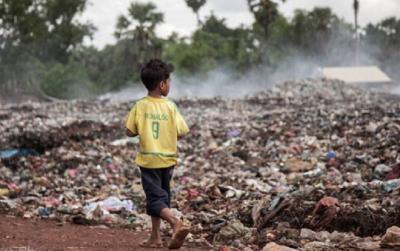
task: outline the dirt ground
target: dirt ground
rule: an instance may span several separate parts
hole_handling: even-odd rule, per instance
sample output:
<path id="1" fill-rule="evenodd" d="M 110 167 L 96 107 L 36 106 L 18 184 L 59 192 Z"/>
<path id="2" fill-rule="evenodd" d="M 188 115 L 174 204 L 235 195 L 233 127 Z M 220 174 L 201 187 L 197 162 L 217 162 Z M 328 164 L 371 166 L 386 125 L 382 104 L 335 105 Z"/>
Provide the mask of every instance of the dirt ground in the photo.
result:
<path id="1" fill-rule="evenodd" d="M 120 228 L 108 228 L 104 229 L 97 227 L 93 227 L 77 225 L 66 223 L 61 225 L 58 222 L 50 220 L 29 220 L 7 215 L 0 215 L 0 251 L 31 251 L 54 250 L 61 251 L 65 250 L 72 251 L 82 250 L 95 251 L 111 250 L 115 251 L 136 250 L 168 250 L 167 248 L 163 249 L 146 249 L 139 247 L 139 243 L 149 235 L 145 232 L 139 233 L 132 230 Z M 187 243 L 179 250 L 207 250 L 207 248 L 201 247 L 197 247 L 192 243 Z M 164 243 L 168 243 L 169 239 L 165 239 Z"/>

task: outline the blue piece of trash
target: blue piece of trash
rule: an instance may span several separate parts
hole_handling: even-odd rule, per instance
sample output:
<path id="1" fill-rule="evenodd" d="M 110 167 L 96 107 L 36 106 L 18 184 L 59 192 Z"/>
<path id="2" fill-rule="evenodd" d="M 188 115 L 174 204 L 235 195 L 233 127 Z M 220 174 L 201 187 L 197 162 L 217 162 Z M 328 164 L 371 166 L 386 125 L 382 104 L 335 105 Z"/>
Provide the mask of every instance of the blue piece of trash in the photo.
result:
<path id="1" fill-rule="evenodd" d="M 40 154 L 36 151 L 32 149 L 10 149 L 8 150 L 0 151 L 0 158 L 3 159 L 17 158 L 26 156 L 30 155 L 34 155 L 35 156 Z"/>
<path id="2" fill-rule="evenodd" d="M 51 212 L 51 209 L 46 207 L 40 207 L 38 210 L 40 216 L 42 217 L 46 217 L 50 216 Z"/>
<path id="3" fill-rule="evenodd" d="M 326 160 L 329 160 L 337 157 L 337 155 L 335 151 L 329 151 L 326 155 Z"/>
<path id="4" fill-rule="evenodd" d="M 241 134 L 241 130 L 237 129 L 232 129 L 234 130 L 231 130 L 226 133 L 229 138 L 232 138 L 237 137 Z"/>

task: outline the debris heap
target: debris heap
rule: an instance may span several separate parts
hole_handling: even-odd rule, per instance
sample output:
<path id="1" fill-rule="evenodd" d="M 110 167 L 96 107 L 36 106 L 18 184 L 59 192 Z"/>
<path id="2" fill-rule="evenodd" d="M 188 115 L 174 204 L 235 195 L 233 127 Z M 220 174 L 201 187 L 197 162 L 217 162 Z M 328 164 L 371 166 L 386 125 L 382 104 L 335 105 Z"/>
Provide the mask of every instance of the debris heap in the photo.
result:
<path id="1" fill-rule="evenodd" d="M 370 250 L 399 248 L 400 204 L 400 97 L 364 91 L 337 81 L 321 79 L 308 79 L 283 83 L 267 91 L 241 99 L 214 98 L 210 99 L 187 98 L 176 101 L 191 129 L 191 134 L 180 141 L 180 164 L 175 168 L 173 186 L 175 212 L 191 223 L 192 233 L 189 239 L 218 247 L 223 246 L 245 250 Z M 144 194 L 141 188 L 139 171 L 133 162 L 138 146 L 138 140 L 124 137 L 124 119 L 133 103 L 115 103 L 107 101 L 93 100 L 51 103 L 30 103 L 0 107 L 0 212 L 14 214 L 28 218 L 35 217 L 50 218 L 82 224 L 97 224 L 130 227 L 138 230 L 149 227 L 148 217 L 144 214 Z"/>

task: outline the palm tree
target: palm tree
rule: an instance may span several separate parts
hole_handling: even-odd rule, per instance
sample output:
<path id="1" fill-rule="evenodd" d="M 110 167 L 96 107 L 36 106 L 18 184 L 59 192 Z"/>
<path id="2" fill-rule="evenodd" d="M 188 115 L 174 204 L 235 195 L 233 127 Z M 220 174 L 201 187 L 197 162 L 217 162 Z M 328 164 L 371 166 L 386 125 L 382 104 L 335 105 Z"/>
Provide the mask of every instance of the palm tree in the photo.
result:
<path id="1" fill-rule="evenodd" d="M 256 23 L 263 32 L 265 37 L 268 37 L 269 26 L 274 22 L 279 15 L 278 4 L 278 2 L 283 2 L 283 3 L 287 0 L 281 0 L 277 1 L 273 0 L 247 0 L 250 11 L 251 11 L 255 18 Z"/>
<path id="2" fill-rule="evenodd" d="M 355 63 L 358 64 L 359 62 L 359 42 L 358 25 L 358 16 L 360 4 L 359 5 L 359 0 L 354 0 L 353 4 L 355 27 L 355 37 L 356 41 L 355 50 Z"/>
<path id="3" fill-rule="evenodd" d="M 161 55 L 162 47 L 160 39 L 156 36 L 155 29 L 157 25 L 163 22 L 164 18 L 163 13 L 156 11 L 156 6 L 152 3 L 140 3 L 132 2 L 128 9 L 128 15 L 123 15 L 119 16 L 116 27 L 116 30 L 114 34 L 117 39 L 127 45 L 125 49 L 128 51 L 134 50 L 133 54 L 135 55 L 136 61 L 143 62 L 148 58 L 153 57 L 158 57 Z"/>
<path id="4" fill-rule="evenodd" d="M 119 16 L 116 28 L 115 36 L 118 38 L 125 37 L 123 36 L 129 37 L 135 34 L 140 36 L 144 36 L 149 35 L 154 32 L 156 26 L 164 21 L 164 17 L 162 13 L 156 11 L 156 6 L 152 3 L 131 3 L 128 9 L 129 14 L 126 16 L 123 15 Z M 134 30 L 130 29 L 133 23 L 135 25 Z"/>
<path id="5" fill-rule="evenodd" d="M 359 0 L 354 0 L 353 6 L 354 12 L 355 24 L 355 28 L 357 32 L 358 26 L 358 15 L 360 4 L 359 5 Z"/>
<path id="6" fill-rule="evenodd" d="M 201 21 L 200 19 L 199 12 L 200 8 L 204 6 L 205 5 L 207 0 L 185 0 L 186 4 L 191 8 L 196 15 L 199 27 L 201 25 Z"/>

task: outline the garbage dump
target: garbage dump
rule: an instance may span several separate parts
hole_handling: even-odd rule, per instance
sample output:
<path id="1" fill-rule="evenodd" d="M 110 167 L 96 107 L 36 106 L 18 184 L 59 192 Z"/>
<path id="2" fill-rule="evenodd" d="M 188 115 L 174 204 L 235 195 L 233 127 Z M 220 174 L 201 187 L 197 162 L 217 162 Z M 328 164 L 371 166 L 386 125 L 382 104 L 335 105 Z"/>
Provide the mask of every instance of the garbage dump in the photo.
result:
<path id="1" fill-rule="evenodd" d="M 283 83 L 258 94 L 239 99 L 215 98 L 208 99 L 186 98 L 175 100 L 191 129 L 190 135 L 179 141 L 179 164 L 175 168 L 173 182 L 173 208 L 192 228 L 189 241 L 206 243 L 214 248 L 248 250 L 389 250 L 400 248 L 400 112 L 400 96 L 369 92 L 349 86 L 339 81 L 322 79 L 306 79 Z M 149 220 L 145 213 L 145 198 L 141 188 L 139 171 L 133 162 L 138 146 L 138 140 L 125 138 L 124 119 L 134 102 L 117 103 L 104 100 L 90 100 L 49 103 L 28 103 L 0 107 L 0 212 L 27 218 L 47 218 L 79 224 L 125 227 L 139 231 L 149 228 Z M 164 226 L 162 231 L 171 231 Z"/>

